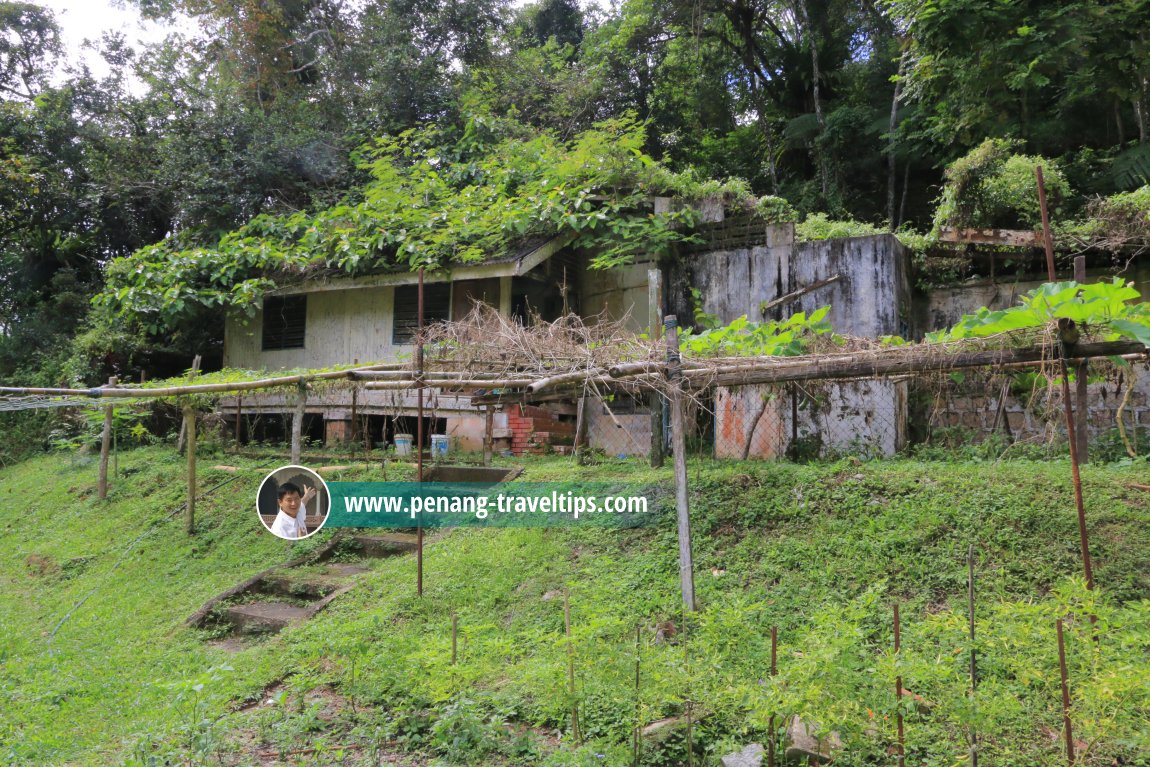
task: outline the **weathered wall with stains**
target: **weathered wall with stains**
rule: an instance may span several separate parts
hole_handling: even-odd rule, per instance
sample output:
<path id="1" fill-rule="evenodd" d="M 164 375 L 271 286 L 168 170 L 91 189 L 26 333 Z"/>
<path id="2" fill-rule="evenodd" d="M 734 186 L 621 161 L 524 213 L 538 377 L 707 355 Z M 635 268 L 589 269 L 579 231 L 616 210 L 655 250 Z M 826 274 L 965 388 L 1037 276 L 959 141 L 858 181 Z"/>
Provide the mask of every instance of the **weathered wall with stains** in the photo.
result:
<path id="1" fill-rule="evenodd" d="M 788 228 L 771 227 L 764 244 L 692 255 L 685 267 L 690 283 L 700 291 L 703 311 L 717 315 L 724 324 L 744 315 L 755 321 L 784 318 L 798 311 L 810 312 L 828 304 L 832 307 L 829 318 L 838 333 L 868 337 L 909 333 L 911 316 L 907 250 L 891 235 L 882 235 L 796 243 L 790 240 Z M 763 305 L 799 289 L 836 276 L 837 280 L 763 314 Z"/>
<path id="2" fill-rule="evenodd" d="M 800 386 L 768 386 L 718 387 L 715 394 L 715 457 L 729 459 L 811 458 L 842 454 L 889 457 L 904 447 L 907 441 L 907 387 L 905 382 L 880 379 L 854 382 L 805 383 Z"/>
<path id="3" fill-rule="evenodd" d="M 910 335 L 913 316 L 908 274 L 908 253 L 894 236 L 886 235 L 796 243 L 787 240 L 787 231 L 779 227 L 776 238 L 754 246 L 697 254 L 688 265 L 690 281 L 700 292 L 703 310 L 727 323 L 745 314 L 750 320 L 781 319 L 801 310 L 808 313 L 830 304 L 830 322 L 838 333 L 874 338 L 885 335 Z M 847 451 L 877 455 L 892 455 L 906 443 L 907 401 L 906 384 L 882 380 L 827 384 L 805 393 L 759 386 L 718 389 L 715 399 L 715 455 L 719 458 L 777 458 L 791 451 L 813 456 Z M 789 293 L 833 277 L 835 281 L 764 313 L 762 306 Z"/>
<path id="4" fill-rule="evenodd" d="M 646 332 L 649 325 L 649 270 L 657 267 L 653 258 L 642 258 L 630 265 L 607 270 L 584 269 L 580 274 L 579 287 L 581 315 L 588 318 L 600 316 L 612 321 L 626 320 L 626 327 L 635 332 Z"/>

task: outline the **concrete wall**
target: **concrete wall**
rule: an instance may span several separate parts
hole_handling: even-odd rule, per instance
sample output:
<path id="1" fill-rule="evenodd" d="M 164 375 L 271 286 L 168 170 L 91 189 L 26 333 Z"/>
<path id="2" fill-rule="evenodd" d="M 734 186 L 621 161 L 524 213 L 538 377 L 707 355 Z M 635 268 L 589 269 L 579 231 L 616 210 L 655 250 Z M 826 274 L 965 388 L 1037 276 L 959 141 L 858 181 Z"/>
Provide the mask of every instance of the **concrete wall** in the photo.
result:
<path id="1" fill-rule="evenodd" d="M 356 359 L 363 363 L 392 359 L 401 351 L 410 352 L 410 345 L 395 346 L 391 345 L 394 289 L 389 286 L 342 291 L 327 291 L 308 294 L 304 348 L 262 351 L 262 310 L 244 324 L 236 317 L 229 317 L 225 325 L 224 366 L 271 371 L 295 368 L 315 368 L 350 363 Z"/>
<path id="2" fill-rule="evenodd" d="M 689 282 L 701 292 L 704 311 L 717 315 L 724 324 L 744 315 L 753 321 L 785 318 L 798 311 L 810 312 L 829 304 L 832 308 L 829 317 L 837 332 L 864 337 L 909 333 L 911 313 L 907 253 L 894 236 L 886 235 L 795 243 L 789 239 L 790 228 L 771 227 L 763 245 L 702 253 L 689 257 Z M 838 274 L 838 281 L 813 291 L 788 304 L 776 307 L 764 317 L 760 306 L 786 294 Z"/>
<path id="3" fill-rule="evenodd" d="M 649 321 L 649 304 L 648 271 L 658 266 L 653 259 L 639 259 L 635 264 L 608 270 L 583 269 L 579 282 L 581 315 L 588 318 L 601 314 L 610 321 L 627 320 L 626 327 L 636 333 L 648 331 Z"/>
<path id="4" fill-rule="evenodd" d="M 715 394 L 715 457 L 730 459 L 756 458 L 777 459 L 792 453 L 797 457 L 810 458 L 839 454 L 869 456 L 891 456 L 904 447 L 907 440 L 907 383 L 881 379 L 845 383 L 807 384 L 797 388 L 764 386 L 718 387 Z"/>
<path id="5" fill-rule="evenodd" d="M 307 294 L 307 309 L 303 349 L 262 351 L 262 308 L 251 320 L 234 316 L 226 319 L 224 362 L 225 367 L 272 371 L 295 368 L 316 368 L 351 363 L 357 360 L 362 363 L 393 360 L 401 354 L 411 354 L 414 348 L 409 344 L 392 345 L 395 286 L 320 291 Z M 452 285 L 452 319 L 460 318 L 472 309 L 472 299 L 482 299 L 499 308 L 502 289 L 499 278 L 458 281 Z"/>
<path id="6" fill-rule="evenodd" d="M 592 448 L 602 450 L 607 456 L 646 456 L 650 454 L 651 436 L 651 415 L 646 412 L 624 413 L 609 413 L 606 404 L 589 399 L 585 413 L 588 420 L 587 427 L 587 435 L 588 443 Z"/>
<path id="7" fill-rule="evenodd" d="M 801 310 L 808 313 L 830 304 L 829 318 L 836 332 L 857 336 L 910 335 L 912 314 L 906 250 L 893 236 L 887 235 L 796 243 L 789 241 L 789 229 L 775 228 L 764 244 L 695 255 L 690 263 L 691 281 L 700 291 L 704 310 L 727 323 L 743 315 L 754 321 L 785 318 Z M 907 392 L 905 384 L 886 381 L 862 381 L 820 386 L 816 397 L 802 397 L 796 432 L 792 423 L 791 394 L 759 386 L 717 389 L 715 401 L 715 455 L 719 458 L 777 458 L 785 454 L 796 436 L 807 453 L 849 452 L 891 456 L 906 443 Z M 764 314 L 760 306 L 795 290 L 838 275 L 838 280 Z"/>

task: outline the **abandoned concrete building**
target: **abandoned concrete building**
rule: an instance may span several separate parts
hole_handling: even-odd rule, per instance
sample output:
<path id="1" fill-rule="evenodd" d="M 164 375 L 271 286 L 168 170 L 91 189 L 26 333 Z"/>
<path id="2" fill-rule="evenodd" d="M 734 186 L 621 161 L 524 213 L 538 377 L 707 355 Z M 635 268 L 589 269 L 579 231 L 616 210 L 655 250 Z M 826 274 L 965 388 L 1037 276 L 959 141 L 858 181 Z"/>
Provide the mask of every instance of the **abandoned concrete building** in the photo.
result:
<path id="1" fill-rule="evenodd" d="M 771 225 L 750 215 L 727 217 L 719 209 L 699 228 L 696 242 L 661 260 L 648 259 L 610 270 L 590 270 L 588 255 L 573 248 L 566 237 L 533 242 L 504 257 L 425 276 L 425 322 L 459 319 L 479 300 L 497 308 L 504 317 L 553 319 L 568 309 L 588 318 L 603 314 L 639 332 L 648 328 L 650 274 L 657 269 L 664 292 L 659 313 L 691 318 L 697 308 L 727 323 L 745 314 L 751 320 L 776 319 L 830 305 L 829 319 L 837 332 L 872 338 L 893 335 L 914 339 L 982 306 L 1004 308 L 1033 283 L 991 276 L 925 292 L 912 289 L 910 255 L 890 234 L 802 242 L 796 241 L 793 224 Z M 225 327 L 225 366 L 268 371 L 393 360 L 411 354 L 416 322 L 417 274 L 393 272 L 365 277 L 317 280 L 268 295 L 254 320 L 229 319 Z M 696 425 L 710 440 L 715 457 L 774 458 L 814 439 L 815 453 L 856 448 L 874 455 L 892 455 L 910 440 L 909 392 L 906 380 L 880 379 L 823 384 L 817 399 L 795 388 L 779 393 L 760 386 L 719 387 Z M 357 424 L 351 424 L 351 394 L 338 391 L 309 397 L 303 429 L 306 438 L 331 444 L 355 439 L 374 447 L 391 443 L 396 433 L 416 433 L 414 392 L 358 391 Z M 568 449 L 575 432 L 575 402 L 558 400 L 502 406 L 495 415 L 496 448 L 518 453 Z M 591 446 L 611 455 L 646 455 L 651 447 L 651 416 L 645 404 L 622 397 L 588 407 L 586 432 Z M 423 434 L 447 434 L 453 451 L 480 451 L 486 421 L 468 393 L 429 392 Z M 284 394 L 222 399 L 219 410 L 235 422 L 242 438 L 282 439 L 294 403 Z M 945 423 L 987 429 L 987 413 L 997 410 L 1022 430 L 1026 427 L 1016 402 L 967 402 L 969 413 L 941 416 Z M 1143 376 L 1135 399 L 1136 417 L 1150 427 L 1150 376 Z M 1150 263 L 1142 261 L 1127 276 L 1150 295 Z M 1102 264 L 1091 275 L 1099 278 L 1112 273 Z M 1105 384 L 1098 384 L 1100 402 L 1106 400 Z"/>

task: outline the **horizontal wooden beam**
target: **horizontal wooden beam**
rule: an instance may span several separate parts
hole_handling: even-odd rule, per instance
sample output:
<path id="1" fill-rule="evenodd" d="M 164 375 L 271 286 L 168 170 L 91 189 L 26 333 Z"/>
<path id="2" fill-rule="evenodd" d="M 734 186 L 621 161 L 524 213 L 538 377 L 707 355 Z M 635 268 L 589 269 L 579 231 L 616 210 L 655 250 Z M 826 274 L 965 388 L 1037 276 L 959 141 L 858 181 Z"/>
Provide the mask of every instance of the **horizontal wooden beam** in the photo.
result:
<path id="1" fill-rule="evenodd" d="M 1016 247 L 1036 248 L 1043 247 L 1043 237 L 1040 231 L 976 228 L 962 228 L 940 227 L 939 234 L 939 240 L 943 242 L 965 244 L 980 244 Z"/>

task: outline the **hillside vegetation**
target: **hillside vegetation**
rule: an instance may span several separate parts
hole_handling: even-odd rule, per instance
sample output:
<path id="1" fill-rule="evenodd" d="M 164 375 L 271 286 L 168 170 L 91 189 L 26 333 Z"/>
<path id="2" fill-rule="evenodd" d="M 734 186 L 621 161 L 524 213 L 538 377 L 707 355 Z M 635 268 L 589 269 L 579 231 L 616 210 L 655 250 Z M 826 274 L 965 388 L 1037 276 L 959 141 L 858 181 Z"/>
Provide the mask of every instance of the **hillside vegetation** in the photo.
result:
<path id="1" fill-rule="evenodd" d="M 978 463 L 903 461 L 801 465 L 692 461 L 691 476 L 699 614 L 684 622 L 680 606 L 669 471 L 614 460 L 586 471 L 653 491 L 666 511 L 659 524 L 642 530 L 512 529 L 437 532 L 427 547 L 424 598 L 415 597 L 413 556 L 381 561 L 353 589 L 307 623 L 232 653 L 213 644 L 210 632 L 183 628 L 183 621 L 215 593 L 324 543 L 332 530 L 295 545 L 275 539 L 258 526 L 252 506 L 263 471 L 255 460 L 205 455 L 201 464 L 230 463 L 241 471 L 204 470 L 203 488 L 226 482 L 198 504 L 199 532 L 189 539 L 179 522 L 183 466 L 168 446 L 127 452 L 108 502 L 95 501 L 95 463 L 52 454 L 0 470 L 0 626 L 0 762 L 13 765 L 316 764 L 374 765 L 393 758 L 416 764 L 631 765 L 631 728 L 681 714 L 692 699 L 694 764 L 717 764 L 717 756 L 765 736 L 772 714 L 777 725 L 793 714 L 842 736 L 846 747 L 836 764 L 877 764 L 894 744 L 893 677 L 934 705 L 927 715 L 907 707 L 908 764 L 952 765 L 965 759 L 968 726 L 978 725 L 986 764 L 1063 764 L 1055 617 L 1065 615 L 1076 734 L 1087 764 L 1145 764 L 1150 742 L 1150 494 L 1132 486 L 1146 481 L 1146 464 L 1085 466 L 1085 489 L 1099 591 L 1096 600 L 1082 585 L 1069 468 L 1066 461 Z M 977 557 L 981 684 L 975 705 L 966 694 L 966 551 L 973 543 Z M 644 739 L 643 765 L 685 764 L 685 728 L 672 723 Z M 563 593 L 570 595 L 577 700 L 584 746 L 572 743 Z M 569 459 L 529 460 L 523 480 L 560 481 L 572 473 Z M 903 653 L 892 655 L 891 607 L 902 606 Z M 769 628 L 779 627 L 778 677 L 769 677 Z M 459 624 L 459 663 L 451 666 L 451 615 Z M 380 479 L 377 471 L 357 470 L 327 479 Z M 636 629 L 641 683 L 636 697 Z M 408 475 L 392 466 L 388 480 Z"/>

